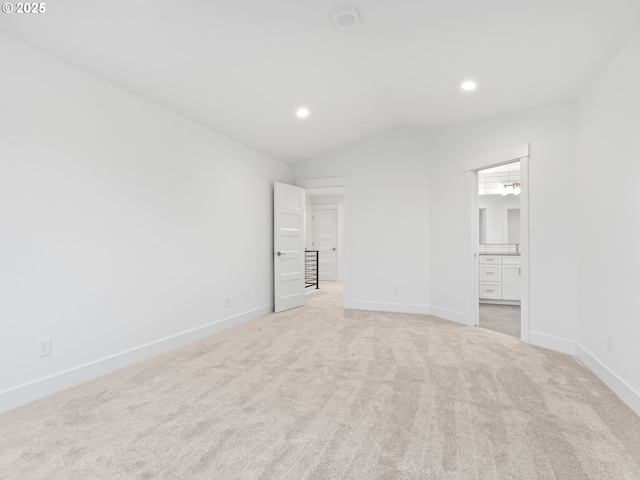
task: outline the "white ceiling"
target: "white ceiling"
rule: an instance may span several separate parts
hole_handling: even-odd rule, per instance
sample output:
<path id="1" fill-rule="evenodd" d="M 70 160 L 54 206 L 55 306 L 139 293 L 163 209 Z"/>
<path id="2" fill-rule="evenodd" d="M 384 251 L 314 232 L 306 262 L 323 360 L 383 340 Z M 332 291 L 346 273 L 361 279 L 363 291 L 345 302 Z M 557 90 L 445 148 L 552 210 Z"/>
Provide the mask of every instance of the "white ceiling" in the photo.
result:
<path id="1" fill-rule="evenodd" d="M 640 24 L 640 0 L 359 0 L 353 3 L 329 0 L 58 0 L 46 3 L 45 14 L 0 15 L 0 31 L 267 154 L 292 164 L 396 127 L 406 126 L 432 128 L 575 100 L 586 86 L 605 66 Z M 329 15 L 355 6 L 363 22 L 361 27 L 337 31 Z M 473 93 L 459 91 L 459 84 L 465 79 L 475 79 L 480 87 Z M 294 117 L 299 105 L 307 105 L 312 113 L 305 121 Z"/>

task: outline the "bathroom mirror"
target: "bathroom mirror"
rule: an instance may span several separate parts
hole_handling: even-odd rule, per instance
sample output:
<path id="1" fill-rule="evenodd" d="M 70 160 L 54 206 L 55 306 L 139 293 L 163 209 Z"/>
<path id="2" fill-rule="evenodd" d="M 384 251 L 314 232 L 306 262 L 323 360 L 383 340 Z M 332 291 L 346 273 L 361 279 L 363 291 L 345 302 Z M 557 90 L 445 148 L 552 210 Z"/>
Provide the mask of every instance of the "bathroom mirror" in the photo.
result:
<path id="1" fill-rule="evenodd" d="M 479 193 L 478 199 L 479 245 L 494 244 L 520 244 L 520 166 L 519 162 L 513 163 L 479 171 L 478 175 Z"/>

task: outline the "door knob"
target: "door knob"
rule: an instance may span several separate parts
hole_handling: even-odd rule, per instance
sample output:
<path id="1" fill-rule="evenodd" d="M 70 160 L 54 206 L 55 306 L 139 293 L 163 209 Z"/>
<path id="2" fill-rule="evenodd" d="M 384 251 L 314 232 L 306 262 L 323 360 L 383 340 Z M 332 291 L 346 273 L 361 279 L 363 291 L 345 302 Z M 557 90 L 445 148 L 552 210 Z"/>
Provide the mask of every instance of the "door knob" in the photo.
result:
<path id="1" fill-rule="evenodd" d="M 332 251 L 335 251 L 337 249 L 334 247 L 333 246 Z"/>
<path id="2" fill-rule="evenodd" d="M 284 252 L 278 251 L 277 254 L 277 256 L 282 256 L 287 254 Z"/>

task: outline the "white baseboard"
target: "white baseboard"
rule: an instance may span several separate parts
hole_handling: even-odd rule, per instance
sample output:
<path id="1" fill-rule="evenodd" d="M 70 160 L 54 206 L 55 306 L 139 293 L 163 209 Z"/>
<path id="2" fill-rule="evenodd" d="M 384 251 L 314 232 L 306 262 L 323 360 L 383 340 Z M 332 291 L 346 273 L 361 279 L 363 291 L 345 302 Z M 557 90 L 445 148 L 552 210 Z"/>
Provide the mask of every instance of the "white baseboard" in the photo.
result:
<path id="1" fill-rule="evenodd" d="M 538 332 L 530 331 L 529 334 L 529 339 L 528 343 L 537 346 L 558 352 L 567 354 L 575 357 L 577 353 L 577 346 L 576 342 L 558 337 L 544 334 Z"/>
<path id="2" fill-rule="evenodd" d="M 628 406 L 640 417 L 640 393 L 619 377 L 594 356 L 590 351 L 578 344 L 577 347 L 577 358 L 590 370 L 606 385 Z"/>
<path id="3" fill-rule="evenodd" d="M 419 304 L 410 304 L 386 302 L 376 302 L 356 300 L 351 300 L 347 308 L 359 310 L 365 310 L 385 312 L 405 313 L 422 314 L 430 314 L 430 306 Z"/>
<path id="4" fill-rule="evenodd" d="M 385 302 L 373 302 L 367 301 L 351 300 L 346 308 L 353 308 L 351 309 L 378 311 L 384 312 L 409 313 L 431 315 L 447 320 L 466 325 L 466 315 L 463 313 L 423 304 L 409 304 Z"/>
<path id="5" fill-rule="evenodd" d="M 85 382 L 198 340 L 273 312 L 273 305 L 269 304 L 228 318 L 215 321 L 203 326 L 193 329 L 107 357 L 91 362 L 0 392 L 0 413 L 4 412 Z"/>
<path id="6" fill-rule="evenodd" d="M 431 311 L 430 314 L 437 317 L 450 321 L 464 325 L 471 326 L 472 324 L 467 321 L 467 317 L 466 313 L 454 311 L 447 309 L 434 306 L 430 306 Z"/>

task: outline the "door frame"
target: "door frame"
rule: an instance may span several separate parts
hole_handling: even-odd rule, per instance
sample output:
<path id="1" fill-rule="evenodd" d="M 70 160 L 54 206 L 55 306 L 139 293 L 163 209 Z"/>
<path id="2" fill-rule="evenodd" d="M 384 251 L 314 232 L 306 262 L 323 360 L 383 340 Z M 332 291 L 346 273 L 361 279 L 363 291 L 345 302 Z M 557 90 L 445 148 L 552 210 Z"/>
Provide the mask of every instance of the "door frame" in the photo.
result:
<path id="1" fill-rule="evenodd" d="M 521 221 L 521 241 L 520 246 L 521 262 L 521 338 L 523 342 L 529 343 L 530 325 L 530 260 L 529 237 L 529 169 L 530 145 L 527 143 L 479 157 L 465 162 L 464 168 L 467 196 L 471 221 L 470 254 L 470 267 L 471 275 L 469 279 L 468 288 L 470 302 L 468 308 L 468 318 L 471 325 L 477 326 L 479 322 L 479 287 L 478 283 L 479 273 L 478 242 L 479 237 L 478 212 L 478 171 L 505 164 L 520 161 L 521 177 L 520 209 Z"/>
<path id="2" fill-rule="evenodd" d="M 312 188 L 344 187 L 343 197 L 344 235 L 343 251 L 344 259 L 343 265 L 344 277 L 344 308 L 351 308 L 350 267 L 350 195 L 350 176 L 344 176 L 342 177 L 327 177 L 319 178 L 299 179 L 295 182 L 297 186 L 307 189 Z"/>

